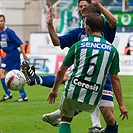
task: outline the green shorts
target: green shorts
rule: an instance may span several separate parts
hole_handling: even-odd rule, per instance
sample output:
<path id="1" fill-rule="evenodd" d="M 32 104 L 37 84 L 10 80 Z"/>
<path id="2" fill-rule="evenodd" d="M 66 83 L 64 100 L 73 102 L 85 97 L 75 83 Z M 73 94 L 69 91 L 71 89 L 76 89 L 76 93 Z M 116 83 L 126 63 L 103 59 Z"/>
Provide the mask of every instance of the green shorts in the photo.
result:
<path id="1" fill-rule="evenodd" d="M 97 105 L 91 105 L 87 104 L 74 100 L 70 99 L 66 97 L 65 97 L 61 111 L 61 116 L 64 116 L 68 118 L 73 118 L 74 115 L 77 110 L 82 111 L 90 112 L 90 113 L 94 111 L 96 106 Z"/>

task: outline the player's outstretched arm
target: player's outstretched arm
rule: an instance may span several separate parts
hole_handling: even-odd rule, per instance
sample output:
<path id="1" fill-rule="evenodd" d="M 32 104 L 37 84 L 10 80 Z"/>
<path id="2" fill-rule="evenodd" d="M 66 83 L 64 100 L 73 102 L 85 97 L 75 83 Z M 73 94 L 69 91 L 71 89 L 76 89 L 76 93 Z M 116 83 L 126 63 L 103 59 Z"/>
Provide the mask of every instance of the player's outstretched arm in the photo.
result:
<path id="1" fill-rule="evenodd" d="M 53 19 L 52 8 L 50 5 L 49 11 L 47 13 L 47 22 L 46 20 L 47 24 L 48 30 L 52 41 L 54 46 L 60 46 L 60 41 L 58 36 L 54 28 L 53 23 Z"/>
<path id="2" fill-rule="evenodd" d="M 118 78 L 118 74 L 111 74 L 111 81 L 113 88 L 114 93 L 116 97 L 117 101 L 119 105 L 119 108 L 121 112 L 120 118 L 121 116 L 123 121 L 126 117 L 128 120 L 128 111 L 125 106 L 123 101 L 122 92 L 120 81 L 119 76 Z"/>
<path id="3" fill-rule="evenodd" d="M 111 12 L 109 11 L 99 3 L 99 0 L 91 0 L 91 3 L 99 9 L 106 18 L 108 21 L 108 25 L 109 23 L 110 28 L 114 28 L 116 25 L 117 24 L 117 20 Z"/>

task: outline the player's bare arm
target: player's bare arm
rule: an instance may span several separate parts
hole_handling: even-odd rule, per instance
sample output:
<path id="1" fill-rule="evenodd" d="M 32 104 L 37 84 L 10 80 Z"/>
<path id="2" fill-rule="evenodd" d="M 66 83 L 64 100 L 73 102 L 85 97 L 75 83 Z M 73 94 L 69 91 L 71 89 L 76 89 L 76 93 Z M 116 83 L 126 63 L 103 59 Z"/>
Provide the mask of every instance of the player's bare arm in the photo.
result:
<path id="1" fill-rule="evenodd" d="M 47 13 L 47 20 L 46 20 L 49 33 L 54 46 L 60 46 L 60 41 L 58 36 L 54 28 L 53 21 L 52 7 L 53 6 L 50 6 L 49 11 Z"/>
<path id="2" fill-rule="evenodd" d="M 26 60 L 28 60 L 28 58 L 25 52 L 23 45 L 20 45 L 21 53 L 23 54 L 23 58 Z"/>
<path id="3" fill-rule="evenodd" d="M 110 28 L 114 28 L 115 27 L 117 23 L 117 19 L 113 16 L 113 14 L 100 4 L 98 0 L 91 0 L 91 3 L 99 9 L 106 18 L 108 21 L 108 25 L 109 23 Z"/>
<path id="4" fill-rule="evenodd" d="M 120 118 L 121 116 L 123 121 L 125 118 L 128 119 L 128 111 L 125 106 L 123 100 L 122 95 L 122 91 L 121 87 L 120 80 L 117 74 L 112 74 L 111 77 L 111 81 L 113 88 L 114 93 L 116 97 L 117 101 L 119 105 L 119 108 L 121 112 Z"/>
<path id="5" fill-rule="evenodd" d="M 50 104 L 55 103 L 55 98 L 57 97 L 58 93 L 58 89 L 60 85 L 61 84 L 64 77 L 64 75 L 66 71 L 68 68 L 69 67 L 67 67 L 63 64 L 62 64 L 58 72 L 57 73 L 54 84 L 53 88 L 49 94 L 48 97 L 47 102 L 48 100 Z"/>

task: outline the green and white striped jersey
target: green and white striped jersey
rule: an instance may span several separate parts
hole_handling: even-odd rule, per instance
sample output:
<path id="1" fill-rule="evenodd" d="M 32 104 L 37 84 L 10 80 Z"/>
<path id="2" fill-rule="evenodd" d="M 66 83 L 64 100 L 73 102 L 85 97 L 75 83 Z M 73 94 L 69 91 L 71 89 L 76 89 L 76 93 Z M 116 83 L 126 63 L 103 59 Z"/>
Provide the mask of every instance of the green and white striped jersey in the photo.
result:
<path id="1" fill-rule="evenodd" d="M 73 69 L 70 74 L 69 76 L 70 76 L 65 86 L 65 96 L 71 99 L 88 104 L 95 105 L 97 105 L 101 97 L 104 84 L 105 84 L 107 74 L 110 72 L 110 74 L 114 74 L 119 72 L 119 56 L 118 52 L 114 46 L 107 41 L 102 37 L 94 36 L 95 35 L 90 35 L 89 37 L 82 40 L 76 43 L 72 46 L 71 47 L 63 62 L 64 66 L 70 67 L 73 63 Z"/>

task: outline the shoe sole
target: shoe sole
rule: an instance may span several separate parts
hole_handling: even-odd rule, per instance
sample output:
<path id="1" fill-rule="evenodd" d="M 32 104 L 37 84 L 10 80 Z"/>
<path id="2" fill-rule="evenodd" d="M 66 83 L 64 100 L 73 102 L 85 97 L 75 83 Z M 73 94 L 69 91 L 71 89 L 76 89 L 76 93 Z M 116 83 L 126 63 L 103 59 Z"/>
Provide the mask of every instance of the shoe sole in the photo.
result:
<path id="1" fill-rule="evenodd" d="M 42 119 L 43 121 L 48 123 L 52 125 L 52 126 L 59 127 L 59 125 L 57 124 L 53 124 L 49 119 L 47 115 L 43 116 Z"/>

